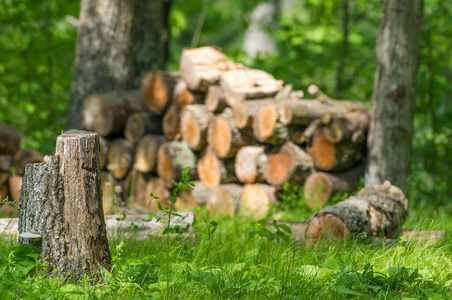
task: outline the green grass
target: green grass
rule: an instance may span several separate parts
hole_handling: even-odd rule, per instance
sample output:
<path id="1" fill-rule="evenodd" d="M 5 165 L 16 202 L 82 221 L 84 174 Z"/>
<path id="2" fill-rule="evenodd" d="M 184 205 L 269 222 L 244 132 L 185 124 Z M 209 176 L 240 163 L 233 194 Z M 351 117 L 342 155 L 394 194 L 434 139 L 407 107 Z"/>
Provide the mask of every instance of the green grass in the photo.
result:
<path id="1" fill-rule="evenodd" d="M 218 220 L 220 224 L 209 239 L 207 218 L 201 216 L 198 220 L 198 229 L 195 237 L 183 239 L 176 235 L 170 240 L 170 266 L 169 287 L 167 290 L 166 269 L 166 237 L 142 240 L 117 238 L 109 241 L 113 260 L 113 269 L 111 273 L 103 271 L 104 282 L 95 283 L 88 277 L 79 284 L 62 283 L 58 277 L 47 273 L 42 263 L 34 261 L 35 251 L 17 248 L 13 239 L 2 236 L 0 243 L 0 299 L 218 299 L 401 299 L 405 298 L 432 299 L 452 299 L 452 242 L 450 236 L 438 241 L 433 240 L 421 241 L 403 239 L 395 244 L 371 243 L 366 238 L 350 240 L 343 244 L 325 243 L 311 247 L 293 240 L 287 242 L 283 239 L 276 240 L 272 235 L 249 235 L 254 231 L 263 231 L 266 222 L 255 222 L 242 217 Z M 446 229 L 446 211 L 439 209 L 439 223 L 420 221 L 420 228 Z M 424 213 L 426 209 L 413 208 L 410 226 Z M 29 268 L 37 266 L 25 275 Z"/>

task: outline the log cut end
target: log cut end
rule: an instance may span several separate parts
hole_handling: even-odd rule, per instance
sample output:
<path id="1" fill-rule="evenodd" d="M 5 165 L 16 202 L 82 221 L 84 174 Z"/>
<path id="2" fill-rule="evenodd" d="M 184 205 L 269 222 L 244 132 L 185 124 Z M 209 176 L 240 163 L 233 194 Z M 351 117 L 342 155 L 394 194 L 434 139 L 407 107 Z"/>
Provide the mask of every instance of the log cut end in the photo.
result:
<path id="1" fill-rule="evenodd" d="M 205 152 L 202 158 L 198 160 L 197 166 L 198 170 L 199 178 L 204 185 L 209 188 L 217 186 L 221 183 L 222 173 L 220 160 L 217 157 L 212 149 L 208 147 Z"/>
<path id="2" fill-rule="evenodd" d="M 162 71 L 153 70 L 147 73 L 144 77 L 142 81 L 140 89 L 142 98 L 144 102 L 148 107 L 152 111 L 159 113 L 164 112 L 169 105 L 171 101 L 172 97 L 172 93 L 175 86 L 180 75 L 179 73 L 170 73 Z"/>
<path id="3" fill-rule="evenodd" d="M 232 107 L 232 113 L 233 111 L 232 118 L 235 125 L 238 129 L 242 129 L 246 127 L 249 119 L 248 110 L 245 104 L 243 103 L 238 103 Z"/>
<path id="4" fill-rule="evenodd" d="M 189 90 L 185 81 L 181 80 L 179 80 L 175 87 L 173 95 L 173 100 L 175 104 L 176 102 L 178 106 L 181 111 L 185 106 L 186 106 L 194 103 L 195 101 L 194 96 Z"/>
<path id="5" fill-rule="evenodd" d="M 244 214 L 250 216 L 255 220 L 259 220 L 265 218 L 268 213 L 270 208 L 270 204 L 276 202 L 275 194 L 275 188 L 266 185 L 260 184 L 245 184 L 242 191 L 241 198 L 240 207 Z"/>
<path id="6" fill-rule="evenodd" d="M 171 156 L 166 150 L 164 145 L 163 145 L 159 148 L 158 153 L 158 157 L 157 172 L 160 178 L 161 177 L 166 182 L 170 182 L 174 177 L 175 174 L 173 174 L 172 158 Z"/>
<path id="7" fill-rule="evenodd" d="M 263 175 L 263 167 L 267 158 L 264 152 L 264 147 L 248 146 L 243 146 L 237 153 L 235 161 L 235 172 L 240 182 L 247 183 L 253 183 L 260 179 Z"/>
<path id="8" fill-rule="evenodd" d="M 165 142 L 165 137 L 158 135 L 146 135 L 138 142 L 136 150 L 136 162 L 135 160 L 137 170 L 143 173 L 147 173 L 155 170 L 156 163 L 157 159 L 157 153 L 160 146 L 162 144 Z"/>
<path id="9" fill-rule="evenodd" d="M 138 115 L 140 114 L 134 114 L 130 116 L 129 116 L 127 120 L 126 125 L 124 132 L 124 136 L 130 141 L 133 143 L 137 143 L 140 138 L 145 134 L 145 123 L 144 125 L 142 118 Z"/>
<path id="10" fill-rule="evenodd" d="M 285 103 L 287 104 L 281 104 L 278 110 L 279 116 L 279 120 L 283 125 L 287 125 L 291 122 L 293 115 L 292 109 L 289 104 Z"/>
<path id="11" fill-rule="evenodd" d="M 332 170 L 337 165 L 338 161 L 336 157 L 336 149 L 335 144 L 328 140 L 324 133 L 324 128 L 318 128 L 315 132 L 312 138 L 310 148 L 309 146 L 308 151 L 313 160 L 316 167 L 321 170 Z"/>
<path id="12" fill-rule="evenodd" d="M 283 183 L 287 178 L 292 161 L 290 154 L 283 152 L 279 152 L 279 153 L 268 155 L 267 161 L 265 167 L 265 171 L 264 175 L 267 182 L 273 185 L 279 185 Z"/>
<path id="13" fill-rule="evenodd" d="M 220 115 L 214 118 L 211 124 L 208 132 L 208 136 L 209 144 L 212 148 L 215 153 L 218 157 L 223 158 L 227 156 L 229 152 L 231 147 L 232 135 L 232 131 L 231 126 L 227 119 Z"/>
<path id="14" fill-rule="evenodd" d="M 323 207 L 327 203 L 331 196 L 333 191 L 330 180 L 322 173 L 318 172 L 310 175 L 307 179 L 304 185 L 304 195 L 307 203 L 311 208 L 315 209 L 319 209 Z"/>
<path id="15" fill-rule="evenodd" d="M 306 237 L 307 241 L 312 242 L 317 241 L 321 239 L 338 240 L 343 240 L 349 236 L 350 232 L 345 223 L 338 217 L 332 214 L 324 214 L 316 217 L 310 220 L 306 229 Z"/>
<path id="16" fill-rule="evenodd" d="M 113 130 L 114 126 L 114 114 L 109 104 L 102 95 L 91 95 L 84 101 L 83 106 L 83 127 L 87 130 L 96 132 L 103 136 L 110 134 Z"/>
<path id="17" fill-rule="evenodd" d="M 278 114 L 273 104 L 267 104 L 259 107 L 258 111 L 253 119 L 253 125 L 252 123 L 253 132 L 255 136 L 258 141 L 262 142 L 272 136 Z"/>
<path id="18" fill-rule="evenodd" d="M 172 140 L 176 138 L 177 135 L 180 131 L 180 125 L 179 110 L 177 105 L 173 104 L 168 108 L 163 118 L 163 124 L 162 122 L 163 132 L 165 136 L 168 140 Z"/>
<path id="19" fill-rule="evenodd" d="M 134 148 L 133 144 L 129 141 L 125 139 L 116 139 L 111 145 L 108 155 L 108 167 L 111 171 L 115 179 L 121 179 L 125 177 L 129 171 L 132 165 L 134 158 Z"/>

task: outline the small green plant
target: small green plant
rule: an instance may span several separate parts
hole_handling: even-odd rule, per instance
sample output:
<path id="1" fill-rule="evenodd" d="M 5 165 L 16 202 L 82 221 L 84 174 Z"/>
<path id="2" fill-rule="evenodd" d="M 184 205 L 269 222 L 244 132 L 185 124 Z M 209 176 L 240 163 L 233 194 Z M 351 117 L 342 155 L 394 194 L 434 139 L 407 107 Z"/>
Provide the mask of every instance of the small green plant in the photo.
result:
<path id="1" fill-rule="evenodd" d="M 167 223 L 163 232 L 166 237 L 166 280 L 167 290 L 169 287 L 169 260 L 170 244 L 170 240 L 169 233 L 181 233 L 181 229 L 179 225 L 171 227 L 171 216 L 177 216 L 182 217 L 181 215 L 173 212 L 173 206 L 177 201 L 177 195 L 179 190 L 184 189 L 192 189 L 196 185 L 192 182 L 190 182 L 190 178 L 188 174 L 190 167 L 186 167 L 181 171 L 182 179 L 178 182 L 172 180 L 174 187 L 172 190 L 172 195 L 169 199 L 171 203 L 170 207 L 163 207 L 158 200 L 160 198 L 152 193 L 150 194 L 151 200 L 157 200 L 159 210 L 163 212 L 163 216 L 159 217 L 157 220 L 157 222 L 167 218 Z"/>
<path id="2" fill-rule="evenodd" d="M 290 228 L 287 225 L 283 224 L 278 224 L 276 220 L 273 220 L 273 225 L 276 231 L 274 233 L 265 228 L 261 230 L 257 231 L 253 231 L 249 232 L 249 236 L 252 238 L 257 235 L 261 236 L 266 238 L 269 243 L 273 240 L 277 240 L 278 241 L 283 240 L 287 242 L 290 242 L 290 237 L 286 234 L 291 234 L 292 232 Z"/>

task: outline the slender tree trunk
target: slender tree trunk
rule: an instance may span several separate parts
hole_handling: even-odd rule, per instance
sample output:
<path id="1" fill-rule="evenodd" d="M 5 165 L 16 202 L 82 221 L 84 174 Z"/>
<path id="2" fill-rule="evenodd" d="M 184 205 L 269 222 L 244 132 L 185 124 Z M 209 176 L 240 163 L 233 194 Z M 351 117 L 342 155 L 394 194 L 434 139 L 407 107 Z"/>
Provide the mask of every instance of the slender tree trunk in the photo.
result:
<path id="1" fill-rule="evenodd" d="M 119 90 L 138 88 L 144 74 L 151 69 L 165 69 L 168 36 L 167 31 L 167 14 L 169 10 L 170 0 L 143 1 L 133 0 L 82 0 L 81 4 L 73 82 L 71 89 L 71 101 L 68 113 L 67 128 L 81 128 L 82 123 L 81 110 L 83 100 L 89 95 L 95 93 L 102 93 Z"/>
<path id="2" fill-rule="evenodd" d="M 366 186 L 377 184 L 387 180 L 406 191 L 406 181 L 410 171 L 414 113 L 415 109 L 415 96 L 417 73 L 419 61 L 419 46 L 421 31 L 421 25 L 424 2 L 423 0 L 385 0 L 383 13 L 377 45 L 377 63 L 372 100 L 372 117 L 368 141 L 369 151 L 369 161 L 365 176 Z"/>

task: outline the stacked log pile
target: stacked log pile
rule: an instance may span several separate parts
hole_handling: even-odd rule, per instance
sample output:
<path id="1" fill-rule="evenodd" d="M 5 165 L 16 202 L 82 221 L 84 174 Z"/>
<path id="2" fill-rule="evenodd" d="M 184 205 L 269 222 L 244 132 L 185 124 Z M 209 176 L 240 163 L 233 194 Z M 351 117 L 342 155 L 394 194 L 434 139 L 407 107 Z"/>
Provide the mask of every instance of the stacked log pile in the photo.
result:
<path id="1" fill-rule="evenodd" d="M 30 149 L 20 149 L 21 134 L 12 126 L 0 122 L 0 202 L 4 202 L 6 198 L 10 202 L 15 201 L 19 199 L 19 193 L 25 169 L 25 165 L 29 163 L 35 163 L 42 162 L 43 158 L 37 151 Z M 0 206 L 0 215 L 5 216 L 17 214 L 17 206 L 7 203 L 2 203 Z"/>
<path id="2" fill-rule="evenodd" d="M 237 208 L 259 219 L 268 211 L 269 204 L 275 202 L 277 192 L 285 181 L 298 185 L 305 185 L 306 198 L 312 207 L 319 208 L 327 202 L 334 193 L 354 190 L 363 172 L 362 163 L 365 156 L 365 141 L 369 124 L 369 111 L 361 102 L 330 99 L 313 84 L 308 90 L 314 99 L 304 101 L 302 91 L 292 91 L 291 85 L 285 85 L 264 71 L 249 68 L 229 60 L 220 49 L 211 46 L 182 50 L 179 72 L 150 71 L 143 79 L 140 90 L 93 95 L 85 100 L 83 113 L 84 129 L 99 132 L 101 145 L 100 164 L 103 170 L 104 206 L 108 213 L 115 203 L 156 210 L 156 203 L 149 206 L 151 192 L 160 197 L 160 201 L 167 205 L 173 180 L 178 181 L 182 169 L 190 165 L 190 180 L 197 180 L 195 191 L 183 191 L 177 204 L 177 209 L 186 209 L 208 204 L 213 215 L 219 212 L 234 214 Z"/>

